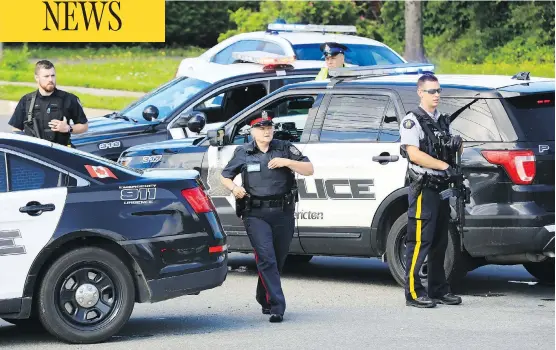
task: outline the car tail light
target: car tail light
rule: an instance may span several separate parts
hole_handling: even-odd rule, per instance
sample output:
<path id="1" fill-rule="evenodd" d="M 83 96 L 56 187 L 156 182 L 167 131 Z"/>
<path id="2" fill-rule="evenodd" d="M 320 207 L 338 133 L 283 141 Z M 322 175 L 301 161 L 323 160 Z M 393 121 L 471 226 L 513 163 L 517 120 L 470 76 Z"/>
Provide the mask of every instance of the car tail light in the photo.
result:
<path id="1" fill-rule="evenodd" d="M 224 245 L 216 246 L 210 246 L 209 249 L 209 253 L 221 253 L 227 251 L 227 246 L 225 243 Z"/>
<path id="2" fill-rule="evenodd" d="M 183 196 L 188 202 L 196 213 L 204 213 L 209 212 L 215 210 L 215 209 L 211 201 L 205 192 L 199 187 L 195 187 L 193 188 L 185 189 L 181 191 Z"/>
<path id="3" fill-rule="evenodd" d="M 536 174 L 536 159 L 533 151 L 529 150 L 485 150 L 481 152 L 486 159 L 490 163 L 503 166 L 508 175 L 515 184 L 522 185 L 531 184 Z"/>

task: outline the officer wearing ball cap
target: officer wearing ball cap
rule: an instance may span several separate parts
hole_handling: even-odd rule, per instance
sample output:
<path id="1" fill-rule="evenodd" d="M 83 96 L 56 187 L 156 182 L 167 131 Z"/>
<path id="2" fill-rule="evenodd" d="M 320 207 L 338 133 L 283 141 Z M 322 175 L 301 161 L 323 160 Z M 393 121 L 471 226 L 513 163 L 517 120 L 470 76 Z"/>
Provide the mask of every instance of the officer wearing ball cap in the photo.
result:
<path id="1" fill-rule="evenodd" d="M 236 199 L 236 214 L 242 218 L 247 233 L 254 251 L 259 276 L 256 291 L 256 300 L 262 307 L 262 314 L 270 314 L 269 322 L 281 322 L 286 308 L 285 298 L 281 285 L 280 276 L 293 236 L 295 224 L 294 218 L 295 204 L 298 199 L 294 172 L 306 176 L 313 175 L 313 166 L 307 157 L 288 141 L 273 139 L 274 128 L 271 111 L 263 111 L 250 121 L 252 142 L 237 147 L 233 156 L 222 172 L 221 181 L 233 194 Z M 241 173 L 242 186 L 237 186 L 232 180 Z"/>
<path id="2" fill-rule="evenodd" d="M 323 53 L 323 57 L 326 63 L 326 67 L 323 67 L 320 71 L 315 80 L 324 80 L 328 78 L 328 70 L 331 68 L 336 68 L 345 67 L 345 52 L 350 50 L 346 46 L 335 42 L 327 42 L 320 45 L 320 49 Z"/>

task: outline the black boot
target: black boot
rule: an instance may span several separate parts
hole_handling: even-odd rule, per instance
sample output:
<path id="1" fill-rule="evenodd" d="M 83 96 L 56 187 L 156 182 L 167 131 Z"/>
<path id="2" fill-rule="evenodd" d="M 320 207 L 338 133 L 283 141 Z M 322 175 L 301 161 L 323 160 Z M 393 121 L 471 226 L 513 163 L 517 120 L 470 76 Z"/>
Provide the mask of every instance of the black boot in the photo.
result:
<path id="1" fill-rule="evenodd" d="M 272 314 L 269 319 L 269 322 L 273 323 L 282 322 L 283 320 L 283 315 L 277 314 Z"/>
<path id="2" fill-rule="evenodd" d="M 433 298 L 434 302 L 439 304 L 452 305 L 457 305 L 462 303 L 462 298 L 451 293 L 448 293 L 438 298 Z"/>
<path id="3" fill-rule="evenodd" d="M 427 296 L 421 296 L 416 299 L 406 300 L 406 305 L 408 306 L 412 306 L 420 308 L 432 308 L 436 306 L 436 305 L 435 301 L 431 299 Z"/>

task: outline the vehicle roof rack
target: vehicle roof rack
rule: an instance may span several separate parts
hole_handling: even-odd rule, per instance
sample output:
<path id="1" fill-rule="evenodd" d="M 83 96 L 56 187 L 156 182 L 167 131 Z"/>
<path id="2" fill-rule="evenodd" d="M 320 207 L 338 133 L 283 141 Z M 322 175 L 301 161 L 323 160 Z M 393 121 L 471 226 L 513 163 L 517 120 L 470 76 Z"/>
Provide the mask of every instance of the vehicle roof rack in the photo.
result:
<path id="1" fill-rule="evenodd" d="M 295 57 L 289 56 L 280 55 L 272 53 L 261 51 L 245 51 L 243 52 L 233 52 L 232 56 L 236 61 L 233 63 L 243 63 L 241 62 L 253 63 L 263 65 L 263 71 L 266 72 L 278 70 L 290 70 L 295 68 L 292 64 L 295 60 Z"/>
<path id="2" fill-rule="evenodd" d="M 302 32 L 311 32 L 332 33 L 356 33 L 357 31 L 356 27 L 352 25 L 327 25 L 305 24 L 292 24 L 272 23 L 268 25 L 268 31 L 279 31 Z"/>
<path id="3" fill-rule="evenodd" d="M 419 74 L 434 73 L 434 65 L 430 64 L 416 63 L 400 63 L 402 64 L 382 65 L 364 66 L 346 67 L 329 69 L 329 74 L 331 78 L 341 79 L 344 78 L 358 78 L 393 75 L 410 74 Z"/>
<path id="4" fill-rule="evenodd" d="M 525 71 L 517 73 L 518 74 L 513 75 L 511 79 L 522 80 L 530 80 L 530 73 L 531 72 Z"/>

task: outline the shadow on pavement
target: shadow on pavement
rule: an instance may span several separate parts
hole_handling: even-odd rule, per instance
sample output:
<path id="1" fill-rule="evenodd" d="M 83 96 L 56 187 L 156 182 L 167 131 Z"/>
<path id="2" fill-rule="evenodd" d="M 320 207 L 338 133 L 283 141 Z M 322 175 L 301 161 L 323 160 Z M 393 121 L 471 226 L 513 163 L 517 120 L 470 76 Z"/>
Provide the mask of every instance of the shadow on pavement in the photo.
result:
<path id="1" fill-rule="evenodd" d="M 386 263 L 374 258 L 315 257 L 308 263 L 286 264 L 283 274 L 284 278 L 330 281 L 350 283 L 372 284 L 380 286 L 389 286 L 393 288 L 401 288 L 393 278 Z M 462 295 L 488 297 L 500 297 L 508 295 L 538 298 L 547 301 L 554 301 L 555 285 L 542 285 L 520 265 L 512 266 L 486 265 L 470 272 L 459 284 L 452 287 L 454 293 Z M 256 265 L 252 254 L 232 254 L 229 261 L 230 273 L 246 273 L 256 277 Z"/>

